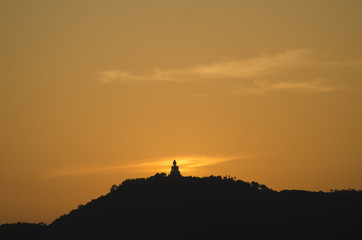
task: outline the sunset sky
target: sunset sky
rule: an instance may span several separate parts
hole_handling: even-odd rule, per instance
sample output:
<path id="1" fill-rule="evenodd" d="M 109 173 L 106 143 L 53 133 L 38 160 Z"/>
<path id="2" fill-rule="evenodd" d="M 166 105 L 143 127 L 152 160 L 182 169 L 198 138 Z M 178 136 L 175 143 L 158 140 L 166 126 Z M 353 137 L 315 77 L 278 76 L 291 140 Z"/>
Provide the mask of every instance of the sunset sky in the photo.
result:
<path id="1" fill-rule="evenodd" d="M 68 0 L 56 1 L 40 0 L 24 1 L 1 0 L 0 8 L 0 223 L 24 221 L 49 223 L 78 206 L 109 192 L 110 187 L 128 178 L 148 177 L 162 171 L 168 173 L 175 158 L 184 176 L 230 175 L 245 181 L 256 181 L 276 190 L 289 189 L 320 190 L 362 188 L 362 0 L 307 0 L 301 1 L 279 0 L 268 1 L 252 0 Z"/>

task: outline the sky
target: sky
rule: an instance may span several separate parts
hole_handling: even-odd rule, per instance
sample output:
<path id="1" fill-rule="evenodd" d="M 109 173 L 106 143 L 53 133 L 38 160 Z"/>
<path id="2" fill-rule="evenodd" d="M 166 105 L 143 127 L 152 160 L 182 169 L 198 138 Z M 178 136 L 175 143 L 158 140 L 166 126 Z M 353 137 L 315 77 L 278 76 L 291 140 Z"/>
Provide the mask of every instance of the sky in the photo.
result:
<path id="1" fill-rule="evenodd" d="M 111 186 L 129 178 L 147 177 L 159 172 L 169 173 L 172 162 L 175 158 L 184 176 L 230 175 L 245 181 L 256 181 L 276 190 L 296 189 L 329 191 L 333 189 L 362 189 L 362 93 L 362 14 L 362 0 L 310 0 L 300 1 L 278 0 L 270 1 L 252 0 L 106 0 L 20 1 L 1 0 L 0 8 L 0 224 L 23 221 L 49 223 L 78 206 L 109 192 Z"/>

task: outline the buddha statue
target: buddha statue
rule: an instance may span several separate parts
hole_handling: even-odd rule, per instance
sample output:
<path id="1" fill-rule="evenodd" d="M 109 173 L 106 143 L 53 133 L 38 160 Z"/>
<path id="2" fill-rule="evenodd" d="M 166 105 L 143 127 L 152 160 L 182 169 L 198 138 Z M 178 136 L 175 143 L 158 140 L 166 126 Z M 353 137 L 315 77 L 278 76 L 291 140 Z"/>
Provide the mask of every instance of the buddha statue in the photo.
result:
<path id="1" fill-rule="evenodd" d="M 178 168 L 177 163 L 175 159 L 173 162 L 173 166 L 171 168 L 170 176 L 181 176 L 181 174 L 179 170 L 179 166 Z"/>

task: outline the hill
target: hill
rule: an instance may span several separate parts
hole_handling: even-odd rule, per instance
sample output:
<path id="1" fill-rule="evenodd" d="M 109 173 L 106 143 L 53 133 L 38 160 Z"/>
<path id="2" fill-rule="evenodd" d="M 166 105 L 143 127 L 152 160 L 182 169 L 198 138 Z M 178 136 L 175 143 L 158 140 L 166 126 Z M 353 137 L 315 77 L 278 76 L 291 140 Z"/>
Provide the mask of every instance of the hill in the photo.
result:
<path id="1" fill-rule="evenodd" d="M 0 236 L 9 237 L 14 237 L 26 234 L 45 238 L 110 239 L 223 239 L 247 239 L 264 238 L 313 239 L 337 238 L 346 239 L 361 236 L 359 229 L 362 225 L 362 191 L 349 190 L 329 192 L 285 191 L 278 192 L 256 182 L 246 182 L 228 177 L 213 176 L 200 178 L 196 177 L 167 176 L 164 172 L 148 178 L 132 179 L 125 180 L 121 185 L 113 185 L 109 193 L 80 206 L 66 215 L 60 217 L 47 226 L 35 225 L 24 230 L 24 226 L 4 225 L 0 226 Z"/>

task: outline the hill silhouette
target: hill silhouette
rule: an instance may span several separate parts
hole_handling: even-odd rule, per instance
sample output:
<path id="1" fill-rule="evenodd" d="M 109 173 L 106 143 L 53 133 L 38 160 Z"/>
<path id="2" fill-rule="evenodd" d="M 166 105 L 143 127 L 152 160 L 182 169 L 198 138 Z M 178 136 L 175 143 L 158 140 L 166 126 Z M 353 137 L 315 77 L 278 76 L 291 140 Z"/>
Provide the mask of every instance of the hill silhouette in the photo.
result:
<path id="1" fill-rule="evenodd" d="M 58 218 L 49 225 L 20 223 L 16 224 L 6 224 L 0 226 L 0 239 L 19 239 L 25 236 L 33 236 L 37 238 L 58 239 L 198 239 L 328 239 L 345 239 L 361 237 L 360 229 L 362 225 L 362 191 L 347 190 L 328 192 L 312 192 L 295 190 L 278 192 L 256 182 L 246 182 L 230 177 L 211 176 L 207 177 L 186 177 L 176 174 L 159 173 L 148 178 L 129 179 L 118 185 L 113 185 L 109 193 L 80 206 L 69 213 Z"/>

